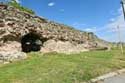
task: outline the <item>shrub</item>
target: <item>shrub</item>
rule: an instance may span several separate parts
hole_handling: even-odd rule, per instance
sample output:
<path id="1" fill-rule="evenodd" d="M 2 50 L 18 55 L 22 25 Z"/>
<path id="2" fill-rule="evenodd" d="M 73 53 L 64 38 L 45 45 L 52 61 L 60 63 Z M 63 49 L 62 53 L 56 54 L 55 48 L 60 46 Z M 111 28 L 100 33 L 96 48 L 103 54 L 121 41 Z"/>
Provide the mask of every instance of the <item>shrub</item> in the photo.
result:
<path id="1" fill-rule="evenodd" d="M 8 5 L 12 6 L 22 11 L 23 11 L 27 12 L 31 14 L 35 14 L 36 13 L 32 10 L 26 7 L 21 6 L 21 5 L 14 0 L 12 0 L 8 2 Z"/>

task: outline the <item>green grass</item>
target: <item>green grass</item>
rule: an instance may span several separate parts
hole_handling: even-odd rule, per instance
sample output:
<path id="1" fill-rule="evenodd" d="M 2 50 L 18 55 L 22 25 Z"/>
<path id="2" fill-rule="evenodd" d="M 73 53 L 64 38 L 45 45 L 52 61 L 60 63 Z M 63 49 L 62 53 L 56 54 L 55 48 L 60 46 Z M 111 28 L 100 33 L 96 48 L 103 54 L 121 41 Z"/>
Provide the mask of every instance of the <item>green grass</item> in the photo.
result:
<path id="1" fill-rule="evenodd" d="M 0 68 L 0 83 L 78 83 L 89 80 L 92 78 L 99 76 L 106 73 L 120 69 L 125 68 L 125 54 L 123 55 L 122 56 L 118 50 L 113 50 L 111 51 L 101 51 L 85 52 L 77 54 L 69 54 L 71 55 L 66 54 L 50 53 L 46 54 L 38 53 L 29 53 L 28 56 L 29 56 L 27 60 L 20 61 L 5 65 L 2 65 Z"/>

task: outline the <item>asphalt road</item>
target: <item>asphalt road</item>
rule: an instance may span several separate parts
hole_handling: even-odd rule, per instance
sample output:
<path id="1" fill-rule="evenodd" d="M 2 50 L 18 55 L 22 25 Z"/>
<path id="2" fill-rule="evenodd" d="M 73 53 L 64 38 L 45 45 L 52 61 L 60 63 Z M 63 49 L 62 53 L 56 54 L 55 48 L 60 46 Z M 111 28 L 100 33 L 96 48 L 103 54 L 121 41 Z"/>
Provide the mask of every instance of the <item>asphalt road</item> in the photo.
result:
<path id="1" fill-rule="evenodd" d="M 116 77 L 109 78 L 105 80 L 104 79 L 104 83 L 125 83 L 125 74 L 121 74 L 123 75 L 114 76 Z"/>

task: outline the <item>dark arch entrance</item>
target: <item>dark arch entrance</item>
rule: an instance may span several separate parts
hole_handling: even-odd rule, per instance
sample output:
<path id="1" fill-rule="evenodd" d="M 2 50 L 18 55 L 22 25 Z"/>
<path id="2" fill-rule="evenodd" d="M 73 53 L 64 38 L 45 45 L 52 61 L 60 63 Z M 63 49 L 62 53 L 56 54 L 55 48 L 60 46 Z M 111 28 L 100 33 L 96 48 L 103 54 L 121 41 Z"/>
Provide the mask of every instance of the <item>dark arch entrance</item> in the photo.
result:
<path id="1" fill-rule="evenodd" d="M 40 51 L 42 43 L 39 36 L 38 35 L 33 33 L 28 33 L 30 34 L 24 35 L 21 39 L 21 43 L 22 51 L 25 52 L 38 51 Z"/>

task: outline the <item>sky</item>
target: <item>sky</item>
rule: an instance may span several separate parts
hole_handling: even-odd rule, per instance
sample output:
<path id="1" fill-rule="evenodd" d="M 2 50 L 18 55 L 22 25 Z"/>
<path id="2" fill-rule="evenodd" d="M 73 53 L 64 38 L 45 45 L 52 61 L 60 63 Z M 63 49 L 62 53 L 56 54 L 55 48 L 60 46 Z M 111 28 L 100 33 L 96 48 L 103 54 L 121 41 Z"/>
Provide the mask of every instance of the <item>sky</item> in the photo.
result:
<path id="1" fill-rule="evenodd" d="M 115 42 L 119 42 L 120 40 L 125 42 L 125 24 L 124 19 L 120 2 L 120 0 L 16 0 L 17 2 L 26 7 L 30 8 L 34 11 L 35 11 L 38 16 L 46 18 L 51 21 L 53 21 L 71 26 L 79 30 L 84 31 L 93 32 L 100 38 L 108 41 Z M 120 35 L 121 39 L 119 39 L 118 30 L 120 33 Z M 116 28 L 119 27 L 120 29 Z"/>

